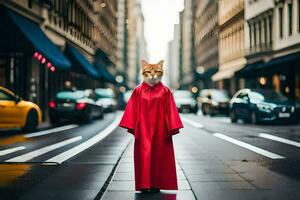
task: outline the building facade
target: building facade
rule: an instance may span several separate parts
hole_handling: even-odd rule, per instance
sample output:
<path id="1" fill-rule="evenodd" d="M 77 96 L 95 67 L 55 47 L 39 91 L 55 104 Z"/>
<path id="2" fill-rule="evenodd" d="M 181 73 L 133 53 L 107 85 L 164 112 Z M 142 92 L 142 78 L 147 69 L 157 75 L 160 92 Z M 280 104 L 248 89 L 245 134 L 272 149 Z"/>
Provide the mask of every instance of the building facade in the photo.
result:
<path id="1" fill-rule="evenodd" d="M 199 89 L 215 87 L 211 78 L 213 74 L 217 71 L 219 63 L 218 62 L 218 39 L 219 33 L 218 18 L 218 0 L 194 0 L 194 18 L 193 22 L 194 38 L 194 56 L 195 70 L 195 78 L 196 84 Z"/>
<path id="2" fill-rule="evenodd" d="M 127 33 L 127 59 L 128 64 L 126 72 L 127 82 L 129 88 L 134 88 L 140 81 L 140 71 L 141 59 L 147 59 L 146 43 L 144 36 L 144 18 L 141 9 L 141 4 L 140 0 L 127 0 L 127 7 L 128 9 L 126 21 L 128 35 Z"/>
<path id="3" fill-rule="evenodd" d="M 237 79 L 234 73 L 244 67 L 246 63 L 244 43 L 245 38 L 244 37 L 245 32 L 244 31 L 245 22 L 244 17 L 244 0 L 219 0 L 218 23 L 220 27 L 219 38 L 219 45 L 218 49 L 219 53 L 219 69 L 217 73 L 213 75 L 212 79 L 216 82 L 217 88 L 222 89 L 226 89 L 232 94 L 239 88 L 239 84 Z"/>
<path id="4" fill-rule="evenodd" d="M 272 89 L 283 93 L 291 98 L 300 101 L 300 79 L 299 75 L 300 61 L 300 0 L 281 0 L 259 1 L 247 0 L 245 4 L 247 25 L 249 31 L 247 49 L 247 66 L 237 74 L 247 83 L 249 87 L 259 87 Z"/>
<path id="5" fill-rule="evenodd" d="M 4 0 L 0 2 L 0 25 L 2 30 L 0 34 L 0 84 L 12 90 L 23 98 L 39 104 L 43 111 L 45 117 L 47 113 L 48 101 L 53 98 L 56 92 L 64 87 L 66 82 L 71 82 L 72 86 L 83 89 L 87 88 L 104 87 L 107 82 L 114 83 L 113 77 L 107 72 L 115 70 L 117 39 L 117 1 L 111 1 L 90 0 L 84 1 L 52 0 L 43 1 L 19 0 L 8 1 Z"/>
<path id="6" fill-rule="evenodd" d="M 181 31 L 180 48 L 180 57 L 181 55 L 180 61 L 181 75 L 180 87 L 183 88 L 189 88 L 192 86 L 193 76 L 193 64 L 192 60 L 193 44 L 192 45 L 193 39 L 192 29 L 193 13 L 193 7 L 192 0 L 185 0 L 184 3 L 184 9 L 181 13 L 180 22 Z"/>
<path id="7" fill-rule="evenodd" d="M 164 75 L 168 76 L 168 85 L 173 89 L 178 89 L 180 86 L 179 82 L 180 78 L 179 79 L 180 75 L 179 69 L 180 71 L 179 64 L 179 60 L 180 60 L 179 56 L 180 52 L 179 53 L 180 43 L 180 26 L 179 24 L 175 24 L 174 27 L 173 40 L 171 40 L 168 44 L 168 53 L 166 65 L 167 67 L 167 71 Z"/>

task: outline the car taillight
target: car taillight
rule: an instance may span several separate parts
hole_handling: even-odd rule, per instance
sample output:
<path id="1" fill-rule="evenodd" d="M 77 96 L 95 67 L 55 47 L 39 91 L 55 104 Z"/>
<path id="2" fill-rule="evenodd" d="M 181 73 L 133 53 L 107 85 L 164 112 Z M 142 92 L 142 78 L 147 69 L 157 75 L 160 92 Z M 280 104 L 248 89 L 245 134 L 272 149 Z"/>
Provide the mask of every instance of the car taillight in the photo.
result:
<path id="1" fill-rule="evenodd" d="M 77 103 L 76 105 L 76 109 L 78 110 L 82 110 L 88 105 L 86 103 Z"/>
<path id="2" fill-rule="evenodd" d="M 54 101 L 50 101 L 49 104 L 50 109 L 51 108 L 55 108 L 56 105 Z"/>

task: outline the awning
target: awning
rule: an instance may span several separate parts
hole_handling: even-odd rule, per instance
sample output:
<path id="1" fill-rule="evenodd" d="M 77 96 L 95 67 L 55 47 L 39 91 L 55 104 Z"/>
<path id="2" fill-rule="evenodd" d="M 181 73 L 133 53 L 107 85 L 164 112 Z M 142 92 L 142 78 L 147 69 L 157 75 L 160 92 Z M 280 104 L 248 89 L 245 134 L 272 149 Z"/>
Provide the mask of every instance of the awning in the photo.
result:
<path id="1" fill-rule="evenodd" d="M 218 67 L 216 66 L 212 67 L 210 67 L 203 73 L 202 74 L 196 73 L 196 77 L 200 79 L 211 79 L 212 76 L 218 71 Z"/>
<path id="2" fill-rule="evenodd" d="M 226 79 L 229 79 L 233 77 L 236 71 L 238 71 L 245 66 L 246 60 L 247 59 L 241 58 L 236 60 L 235 60 L 231 62 L 224 64 L 219 67 L 219 71 L 212 76 L 212 80 L 214 81 L 218 81 Z"/>
<path id="3" fill-rule="evenodd" d="M 95 62 L 94 65 L 98 70 L 101 76 L 101 79 L 107 82 L 113 83 L 115 84 L 116 82 L 114 76 L 113 76 L 107 71 L 106 66 L 98 62 Z"/>
<path id="4" fill-rule="evenodd" d="M 242 69 L 240 70 L 236 73 L 238 77 L 255 77 L 261 75 L 266 75 L 272 73 L 279 73 L 286 70 L 288 66 L 289 67 L 295 67 L 297 71 L 298 70 L 300 69 L 300 66 L 297 66 L 298 63 L 300 63 L 300 52 L 292 54 L 285 56 L 280 56 L 282 57 L 275 58 L 270 61 L 265 63 L 262 60 L 254 63 L 248 64 Z"/>
<path id="5" fill-rule="evenodd" d="M 38 24 L 15 12 L 7 8 L 8 9 L 5 9 L 8 15 L 12 20 L 13 22 L 23 34 L 30 42 L 33 46 L 35 50 L 36 51 L 40 53 L 56 67 L 59 68 L 66 70 L 71 68 L 71 64 L 69 61 L 62 53 L 55 44 L 52 43 L 45 34 L 40 28 Z"/>
<path id="6" fill-rule="evenodd" d="M 250 77 L 255 76 L 253 77 L 257 76 L 255 74 L 256 70 L 259 66 L 264 65 L 264 62 L 263 61 L 259 61 L 257 62 L 245 65 L 245 67 L 235 73 L 237 77 Z"/>
<path id="7" fill-rule="evenodd" d="M 69 44 L 67 44 L 66 47 L 65 53 L 66 55 L 71 61 L 74 67 L 74 71 L 82 72 L 87 74 L 95 78 L 100 78 L 100 73 L 96 70 L 94 66 L 90 64 L 86 57 L 81 53 L 74 47 L 73 47 Z"/>
<path id="8" fill-rule="evenodd" d="M 277 70 L 286 69 L 285 65 L 283 64 L 293 64 L 300 63 L 300 52 L 296 52 L 298 53 L 291 54 L 284 56 L 280 56 L 282 57 L 275 58 L 268 62 L 260 65 L 256 67 L 256 70 L 265 69 L 272 69 Z"/>

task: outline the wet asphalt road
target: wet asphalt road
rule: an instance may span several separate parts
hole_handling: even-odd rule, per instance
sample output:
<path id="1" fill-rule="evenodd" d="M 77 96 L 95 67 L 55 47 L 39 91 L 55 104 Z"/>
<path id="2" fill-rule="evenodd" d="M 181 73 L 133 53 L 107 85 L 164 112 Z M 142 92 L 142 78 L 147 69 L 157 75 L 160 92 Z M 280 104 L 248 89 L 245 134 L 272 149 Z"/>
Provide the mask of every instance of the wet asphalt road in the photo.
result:
<path id="1" fill-rule="evenodd" d="M 231 124 L 228 117 L 207 117 L 191 114 L 181 114 L 185 128 L 177 135 L 173 137 L 176 156 L 179 186 L 179 191 L 164 191 L 154 195 L 135 193 L 133 189 L 134 180 L 133 176 L 132 151 L 133 137 L 124 130 L 116 127 L 120 114 L 110 113 L 102 120 L 95 120 L 91 123 L 82 125 L 70 124 L 60 125 L 61 130 L 50 128 L 50 131 L 39 132 L 34 134 L 22 133 L 18 131 L 2 131 L 0 137 L 0 199 L 121 199 L 174 199 L 292 199 L 300 199 L 300 125 L 271 125 Z"/>

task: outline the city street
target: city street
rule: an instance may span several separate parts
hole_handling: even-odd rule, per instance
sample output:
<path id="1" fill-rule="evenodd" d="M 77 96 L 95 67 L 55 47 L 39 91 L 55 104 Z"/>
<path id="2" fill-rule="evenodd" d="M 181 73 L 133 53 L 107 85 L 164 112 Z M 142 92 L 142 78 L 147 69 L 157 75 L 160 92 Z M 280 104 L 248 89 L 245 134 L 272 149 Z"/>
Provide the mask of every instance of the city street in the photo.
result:
<path id="1" fill-rule="evenodd" d="M 229 118 L 220 116 L 213 117 L 191 114 L 180 114 L 185 127 L 180 134 L 173 136 L 174 143 L 179 191 L 173 191 L 163 190 L 159 193 L 151 194 L 144 194 L 134 191 L 133 160 L 133 137 L 124 130 L 117 127 L 122 112 L 106 114 L 104 120 L 95 120 L 88 124 L 81 125 L 71 124 L 32 133 L 23 134 L 19 131 L 11 132 L 1 132 L 1 140 L 0 191 L 1 199 L 105 199 L 235 199 L 300 199 L 300 175 L 299 171 L 300 163 L 299 149 L 300 145 L 300 125 L 271 125 L 231 124 Z"/>

